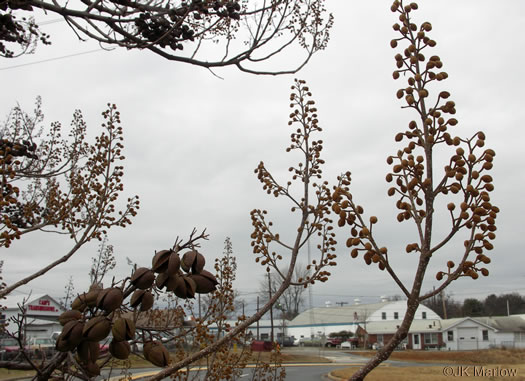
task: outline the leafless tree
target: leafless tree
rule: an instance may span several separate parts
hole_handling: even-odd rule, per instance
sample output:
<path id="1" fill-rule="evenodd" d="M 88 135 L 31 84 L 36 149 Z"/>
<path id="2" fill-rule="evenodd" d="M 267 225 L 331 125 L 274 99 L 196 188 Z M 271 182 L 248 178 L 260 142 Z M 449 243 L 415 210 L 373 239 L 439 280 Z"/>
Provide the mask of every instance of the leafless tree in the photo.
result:
<path id="1" fill-rule="evenodd" d="M 6 57 L 16 56 L 32 50 L 37 40 L 50 44 L 50 36 L 40 31 L 37 24 L 31 16 L 38 10 L 61 16 L 81 40 L 92 39 L 107 47 L 117 46 L 129 49 L 146 49 L 166 59 L 204 67 L 210 69 L 227 66 L 235 66 L 243 71 L 258 74 L 273 74 L 294 73 L 301 69 L 317 51 L 324 49 L 329 39 L 329 31 L 333 22 L 332 16 L 325 13 L 324 0 L 265 0 L 261 1 L 235 0 L 162 0 L 144 1 L 122 0 L 84 0 L 74 5 L 64 0 L 0 1 L 0 49 L 0 53 Z M 267 70 L 265 63 L 281 55 L 286 50 L 291 51 L 289 58 L 296 60 L 289 68 Z M 7 48 L 14 43 L 18 51 Z M 302 56 L 297 54 L 297 49 L 303 50 Z"/>
<path id="2" fill-rule="evenodd" d="M 286 289 L 277 303 L 281 305 L 281 314 L 284 315 L 284 318 L 290 320 L 296 317 L 299 313 L 301 308 L 304 304 L 304 295 L 305 287 L 293 286 Z M 259 283 L 259 297 L 261 302 L 265 303 L 269 300 L 270 290 L 272 295 L 276 292 L 283 280 L 275 273 L 270 273 L 270 282 L 268 282 L 268 276 L 264 276 Z M 292 282 L 298 282 L 299 279 L 305 279 L 308 274 L 308 270 L 299 264 L 295 269 Z M 281 273 L 287 273 L 287 269 L 283 269 Z"/>

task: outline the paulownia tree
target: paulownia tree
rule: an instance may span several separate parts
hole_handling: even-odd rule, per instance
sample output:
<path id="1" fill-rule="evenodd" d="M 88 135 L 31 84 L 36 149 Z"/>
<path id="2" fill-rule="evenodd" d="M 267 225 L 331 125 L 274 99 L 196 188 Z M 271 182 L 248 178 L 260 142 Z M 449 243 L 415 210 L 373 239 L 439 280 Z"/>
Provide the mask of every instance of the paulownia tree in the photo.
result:
<path id="1" fill-rule="evenodd" d="M 33 50 L 37 41 L 50 44 L 50 36 L 41 32 L 33 16 L 37 9 L 63 18 L 81 40 L 92 39 L 108 47 L 117 46 L 129 49 L 146 49 L 166 59 L 196 65 L 210 69 L 218 67 L 235 66 L 242 71 L 259 74 L 276 74 L 296 72 L 306 64 L 314 53 L 325 48 L 333 20 L 332 15 L 326 15 L 324 0 L 265 0 L 260 2 L 244 0 L 164 0 L 144 1 L 122 0 L 84 0 L 73 5 L 69 1 L 27 0 L 8 1 L 4 0 L 0 2 L 0 54 L 6 57 L 13 57 Z M 284 70 L 265 70 L 263 63 L 295 47 L 304 51 L 304 55 Z M 293 53 L 294 60 L 298 55 Z"/>
<path id="2" fill-rule="evenodd" d="M 397 97 L 405 102 L 403 108 L 413 111 L 417 117 L 408 123 L 408 129 L 396 135 L 396 142 L 406 141 L 405 146 L 386 159 L 393 169 L 385 178 L 394 185 L 388 190 L 388 195 L 396 198 L 397 220 L 401 223 L 412 223 L 417 233 L 417 242 L 407 242 L 406 253 L 418 256 L 418 263 L 411 285 L 406 285 L 399 277 L 391 263 L 391 252 L 378 241 L 372 227 L 379 221 L 376 216 L 365 218 L 363 207 L 358 204 L 350 189 L 350 172 L 341 176 L 341 185 L 334 190 L 332 210 L 339 215 L 338 225 L 350 227 L 350 235 L 346 243 L 353 258 L 361 256 L 368 265 L 374 264 L 389 274 L 407 298 L 407 311 L 399 328 L 389 342 L 364 366 L 352 376 L 351 380 L 361 380 L 380 363 L 386 359 L 402 340 L 406 338 L 417 309 L 421 302 L 441 292 L 452 282 L 461 277 L 476 279 L 481 275 L 487 276 L 490 272 L 483 266 L 491 262 L 486 253 L 493 249 L 496 228 L 495 221 L 499 209 L 491 203 L 490 193 L 494 188 L 490 173 L 495 152 L 491 149 L 485 149 L 485 133 L 479 132 L 468 138 L 451 135 L 449 131 L 459 123 L 453 116 L 457 111 L 448 91 L 434 92 L 449 75 L 441 69 L 443 64 L 439 56 L 430 55 L 430 51 L 437 43 L 428 36 L 433 27 L 427 21 L 418 26 L 412 19 L 412 14 L 419 6 L 415 3 L 406 4 L 402 1 L 395 0 L 390 9 L 398 15 L 399 22 L 392 27 L 400 35 L 390 42 L 393 49 L 403 44 L 404 50 L 395 56 L 397 69 L 393 73 L 394 80 L 405 79 L 408 83 L 397 91 Z M 434 275 L 439 283 L 433 291 L 423 294 L 421 289 L 431 257 L 440 262 L 443 269 Z M 436 231 L 434 218 L 448 216 L 449 226 L 446 231 Z M 437 255 L 449 243 L 448 252 L 458 254 L 453 258 L 444 258 Z M 450 156 L 442 165 L 436 156 L 438 148 L 440 155 L 448 149 Z M 458 237 L 463 232 L 464 245 L 458 247 L 453 239 Z"/>
<path id="3" fill-rule="evenodd" d="M 118 210 L 119 197 L 123 190 L 122 178 L 124 173 L 121 163 L 124 159 L 120 116 L 114 105 L 109 105 L 103 116 L 102 132 L 91 145 L 85 141 L 86 126 L 80 111 L 75 111 L 68 138 L 62 138 L 62 127 L 60 123 L 53 123 L 47 132 L 42 125 L 43 116 L 38 99 L 34 115 L 27 114 L 18 106 L 13 109 L 0 131 L 0 177 L 2 192 L 0 196 L 0 247 L 4 250 L 16 244 L 16 240 L 25 238 L 28 234 L 39 231 L 67 234 L 72 239 L 72 246 L 68 252 L 34 273 L 25 276 L 0 290 L 0 299 L 17 288 L 41 276 L 58 265 L 66 261 L 91 239 L 100 239 L 111 228 L 117 226 L 124 227 L 131 223 L 130 218 L 135 215 L 139 206 L 138 197 L 130 197 Z"/>

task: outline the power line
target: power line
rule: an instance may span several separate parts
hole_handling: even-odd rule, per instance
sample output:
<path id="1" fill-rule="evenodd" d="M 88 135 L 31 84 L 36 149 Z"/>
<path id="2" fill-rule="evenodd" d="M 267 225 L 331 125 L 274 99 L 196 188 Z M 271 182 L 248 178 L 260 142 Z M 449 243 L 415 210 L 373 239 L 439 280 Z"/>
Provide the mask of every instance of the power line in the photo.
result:
<path id="1" fill-rule="evenodd" d="M 62 18 L 58 18 L 60 19 L 54 19 L 46 21 L 38 22 L 35 23 L 39 25 L 39 26 L 52 24 L 55 23 L 59 22 L 63 22 L 66 20 Z"/>
<path id="2" fill-rule="evenodd" d="M 42 63 L 54 61 L 63 59 L 77 56 L 84 55 L 101 51 L 109 51 L 106 49 L 98 48 L 98 49 L 82 52 L 67 55 L 38 61 L 27 63 L 0 68 L 0 71 L 12 69 L 27 66 L 34 65 Z"/>

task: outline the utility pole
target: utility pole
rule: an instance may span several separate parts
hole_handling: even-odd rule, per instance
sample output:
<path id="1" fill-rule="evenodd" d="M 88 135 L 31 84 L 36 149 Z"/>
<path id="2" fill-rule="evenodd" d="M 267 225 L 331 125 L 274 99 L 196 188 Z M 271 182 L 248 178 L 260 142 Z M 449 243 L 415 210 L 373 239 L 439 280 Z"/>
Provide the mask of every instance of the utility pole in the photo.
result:
<path id="1" fill-rule="evenodd" d="M 339 305 L 342 307 L 344 304 L 348 304 L 348 302 L 337 302 L 334 304 Z"/>
<path id="2" fill-rule="evenodd" d="M 273 313 L 273 304 L 270 308 L 270 312 L 271 328 L 271 341 L 273 344 L 274 340 L 274 332 Z M 271 279 L 270 272 L 268 272 L 268 276 L 269 294 L 269 300 L 271 300 L 272 296 L 271 283 Z"/>
<path id="3" fill-rule="evenodd" d="M 201 295 L 199 292 L 198 297 L 198 306 L 199 316 L 199 320 L 201 320 Z"/>
<path id="4" fill-rule="evenodd" d="M 443 307 L 443 312 L 444 316 L 443 316 L 446 321 L 447 317 L 447 313 L 445 300 L 443 292 L 443 289 L 440 293 L 441 298 Z"/>
<path id="5" fill-rule="evenodd" d="M 507 298 L 506 302 L 507 306 L 507 316 L 510 316 L 510 308 L 509 301 Z"/>
<path id="6" fill-rule="evenodd" d="M 259 340 L 259 320 L 261 319 L 258 319 L 256 324 L 257 330 L 257 340 Z M 257 312 L 259 312 L 259 296 L 257 296 Z"/>

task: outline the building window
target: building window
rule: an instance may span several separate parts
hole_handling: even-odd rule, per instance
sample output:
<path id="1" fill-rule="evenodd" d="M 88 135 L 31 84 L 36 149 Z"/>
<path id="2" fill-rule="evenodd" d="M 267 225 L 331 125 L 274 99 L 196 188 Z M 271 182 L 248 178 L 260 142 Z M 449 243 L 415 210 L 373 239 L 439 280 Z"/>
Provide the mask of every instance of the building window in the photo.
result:
<path id="1" fill-rule="evenodd" d="M 482 334 L 483 341 L 488 341 L 489 339 L 489 337 L 488 330 L 484 330 L 483 329 Z"/>
<path id="2" fill-rule="evenodd" d="M 261 333 L 261 340 L 268 340 L 269 338 L 269 334 L 267 333 Z"/>
<path id="3" fill-rule="evenodd" d="M 398 312 L 394 312 L 394 319 L 397 320 L 399 319 L 399 313 Z"/>
<path id="4" fill-rule="evenodd" d="M 425 333 L 424 336 L 424 343 L 428 345 L 429 344 L 437 344 L 438 342 L 438 337 L 437 333 Z"/>
<path id="5" fill-rule="evenodd" d="M 452 331 L 447 331 L 447 340 L 450 341 L 454 341 L 454 332 Z"/>
<path id="6" fill-rule="evenodd" d="M 414 340 L 414 345 L 419 345 L 419 334 L 416 334 L 413 336 Z"/>
<path id="7" fill-rule="evenodd" d="M 422 314 L 422 319 L 427 319 L 427 315 L 425 311 L 423 311 Z"/>
<path id="8" fill-rule="evenodd" d="M 377 343 L 382 345 L 384 343 L 384 339 L 382 334 L 378 334 L 377 337 Z"/>
<path id="9" fill-rule="evenodd" d="M 382 320 L 386 320 L 387 318 L 386 312 L 382 312 Z"/>

